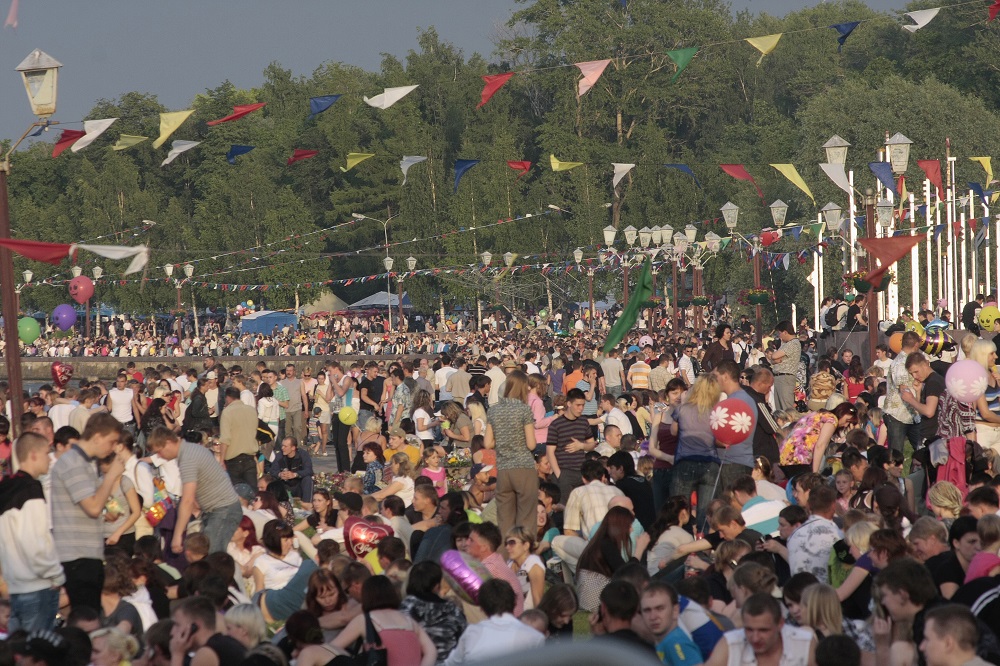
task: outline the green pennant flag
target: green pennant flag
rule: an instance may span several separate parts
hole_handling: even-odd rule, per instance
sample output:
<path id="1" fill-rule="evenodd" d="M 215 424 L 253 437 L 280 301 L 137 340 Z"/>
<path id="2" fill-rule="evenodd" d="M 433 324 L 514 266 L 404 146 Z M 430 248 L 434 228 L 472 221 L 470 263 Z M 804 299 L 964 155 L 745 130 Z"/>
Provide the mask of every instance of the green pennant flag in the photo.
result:
<path id="1" fill-rule="evenodd" d="M 677 71 L 671 81 L 672 82 L 676 81 L 680 74 L 688 65 L 698 51 L 698 47 L 689 47 L 691 48 L 680 49 L 667 52 L 668 57 L 674 62 L 677 67 Z"/>
<path id="2" fill-rule="evenodd" d="M 643 306 L 653 295 L 652 269 L 650 260 L 647 256 L 635 287 L 635 291 L 630 296 L 629 301 L 609 333 L 603 348 L 605 354 L 621 342 L 634 325 Z"/>

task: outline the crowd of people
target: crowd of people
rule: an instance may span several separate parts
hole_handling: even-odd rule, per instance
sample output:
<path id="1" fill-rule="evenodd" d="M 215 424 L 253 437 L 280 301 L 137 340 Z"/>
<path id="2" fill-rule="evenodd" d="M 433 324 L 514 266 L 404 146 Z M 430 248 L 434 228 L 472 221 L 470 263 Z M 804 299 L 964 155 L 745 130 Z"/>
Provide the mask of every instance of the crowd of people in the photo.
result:
<path id="1" fill-rule="evenodd" d="M 343 363 L 328 355 L 312 364 L 224 363 L 211 351 L 192 368 L 190 356 L 124 363 L 112 382 L 84 380 L 15 397 L 0 384 L 0 401 L 24 400 L 24 418 L 14 426 L 0 416 L 0 567 L 2 578 L 0 663 L 92 664 L 459 664 L 554 649 L 568 640 L 593 640 L 594 655 L 610 648 L 631 663 L 892 666 L 1000 663 L 1000 421 L 986 394 L 970 405 L 949 394 L 942 375 L 958 356 L 980 362 L 998 387 L 994 342 L 968 335 L 955 353 L 925 354 L 921 336 L 906 330 L 897 354 L 882 346 L 869 369 L 846 348 L 817 352 L 818 333 L 783 321 L 758 345 L 740 323 L 716 325 L 713 337 L 641 327 L 604 354 L 605 333 L 588 329 L 560 338 L 543 329 L 428 332 L 400 352 Z M 714 436 L 715 407 L 724 399 L 738 399 L 754 416 L 742 442 L 724 446 Z"/>

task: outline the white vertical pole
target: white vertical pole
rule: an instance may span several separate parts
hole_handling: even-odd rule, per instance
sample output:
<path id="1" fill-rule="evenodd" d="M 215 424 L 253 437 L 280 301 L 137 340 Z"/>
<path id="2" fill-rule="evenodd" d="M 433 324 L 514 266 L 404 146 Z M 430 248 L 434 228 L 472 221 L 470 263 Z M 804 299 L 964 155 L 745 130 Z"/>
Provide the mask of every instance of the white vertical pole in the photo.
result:
<path id="1" fill-rule="evenodd" d="M 955 267 L 955 256 L 956 240 L 954 234 L 954 210 L 951 204 L 953 199 L 954 193 L 949 184 L 946 196 L 946 226 L 943 232 L 945 239 L 945 245 L 944 256 L 946 257 L 947 277 L 947 293 L 946 300 L 949 307 L 954 308 L 957 300 L 957 291 Z"/>
<path id="2" fill-rule="evenodd" d="M 979 284 L 978 259 L 975 244 L 975 234 L 973 231 L 975 228 L 975 194 L 970 190 L 968 204 L 969 208 L 967 222 L 970 224 L 968 233 L 969 239 L 968 247 L 970 256 L 970 281 L 969 298 L 974 297 L 980 290 Z"/>
<path id="3" fill-rule="evenodd" d="M 884 294 L 883 308 L 880 314 L 880 321 L 889 320 L 894 320 L 898 317 L 899 301 L 899 271 L 897 266 L 895 271 L 897 275 L 896 281 L 889 284 L 888 288 Z M 895 230 L 896 223 L 894 217 L 890 219 L 890 226 L 884 230 L 882 236 L 886 238 L 891 237 Z M 892 205 L 895 211 L 895 193 L 893 189 L 886 188 L 886 198 Z M 880 150 L 880 160 L 886 160 L 885 152 Z"/>
<path id="4" fill-rule="evenodd" d="M 964 210 L 960 213 L 960 218 L 962 233 L 960 241 L 961 245 L 959 250 L 961 265 L 961 286 L 954 305 L 951 309 L 953 313 L 958 312 L 968 300 L 967 291 L 968 293 L 969 278 L 967 261 L 966 242 L 967 233 L 966 232 L 966 214 Z"/>
<path id="5" fill-rule="evenodd" d="M 947 284 L 944 273 L 943 268 L 942 235 L 947 240 L 947 229 L 941 233 L 937 233 L 936 227 L 941 225 L 941 205 L 940 196 L 938 195 L 934 211 L 934 219 L 936 239 L 937 259 L 937 284 L 938 288 L 937 295 L 937 302 L 947 297 Z M 930 305 L 932 310 L 936 309 L 936 302 Z"/>
<path id="6" fill-rule="evenodd" d="M 989 209 L 987 205 L 983 204 L 984 214 L 983 223 L 985 227 L 986 238 L 984 240 L 984 272 L 985 286 L 984 293 L 988 294 L 992 292 L 991 283 L 992 285 L 990 259 L 990 245 L 992 240 L 991 235 Z"/>
<path id="7" fill-rule="evenodd" d="M 855 222 L 857 214 L 857 210 L 854 186 L 854 172 L 852 170 L 848 172 L 848 177 L 851 188 L 849 195 L 849 209 L 850 213 L 849 224 L 849 271 L 854 272 L 858 270 L 858 264 L 855 249 L 857 241 L 857 226 Z"/>
<path id="8" fill-rule="evenodd" d="M 920 277 L 919 244 L 915 244 L 911 249 L 910 257 L 911 261 L 912 303 L 911 306 L 915 317 L 920 305 Z M 912 192 L 908 194 L 911 226 L 911 235 L 916 235 L 915 196 Z"/>
<path id="9" fill-rule="evenodd" d="M 924 224 L 926 228 L 926 266 L 927 288 L 927 302 L 930 307 L 933 307 L 934 295 L 932 274 L 933 272 L 931 238 L 932 240 L 931 218 L 930 181 L 925 178 L 924 185 L 925 217 Z"/>

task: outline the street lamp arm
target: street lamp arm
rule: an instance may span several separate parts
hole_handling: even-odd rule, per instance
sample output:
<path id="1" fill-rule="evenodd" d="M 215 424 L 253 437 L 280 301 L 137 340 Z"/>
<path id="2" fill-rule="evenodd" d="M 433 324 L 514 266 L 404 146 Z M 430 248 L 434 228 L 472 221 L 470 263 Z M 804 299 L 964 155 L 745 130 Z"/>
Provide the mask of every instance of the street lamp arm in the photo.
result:
<path id="1" fill-rule="evenodd" d="M 10 157 L 18 147 L 32 132 L 37 127 L 47 127 L 60 124 L 59 121 L 39 120 L 28 127 L 18 140 L 11 146 L 3 156 L 2 161 L 0 161 L 0 171 L 10 174 Z"/>

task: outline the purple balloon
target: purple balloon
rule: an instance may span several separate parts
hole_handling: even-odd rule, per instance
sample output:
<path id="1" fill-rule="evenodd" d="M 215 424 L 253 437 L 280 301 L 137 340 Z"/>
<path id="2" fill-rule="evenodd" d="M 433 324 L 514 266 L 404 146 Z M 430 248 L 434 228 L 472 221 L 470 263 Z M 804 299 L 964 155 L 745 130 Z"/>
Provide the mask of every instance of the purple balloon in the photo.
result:
<path id="1" fill-rule="evenodd" d="M 75 325 L 77 320 L 77 314 L 73 306 L 66 304 L 61 304 L 54 309 L 52 315 L 52 321 L 61 331 L 67 331 Z"/>

